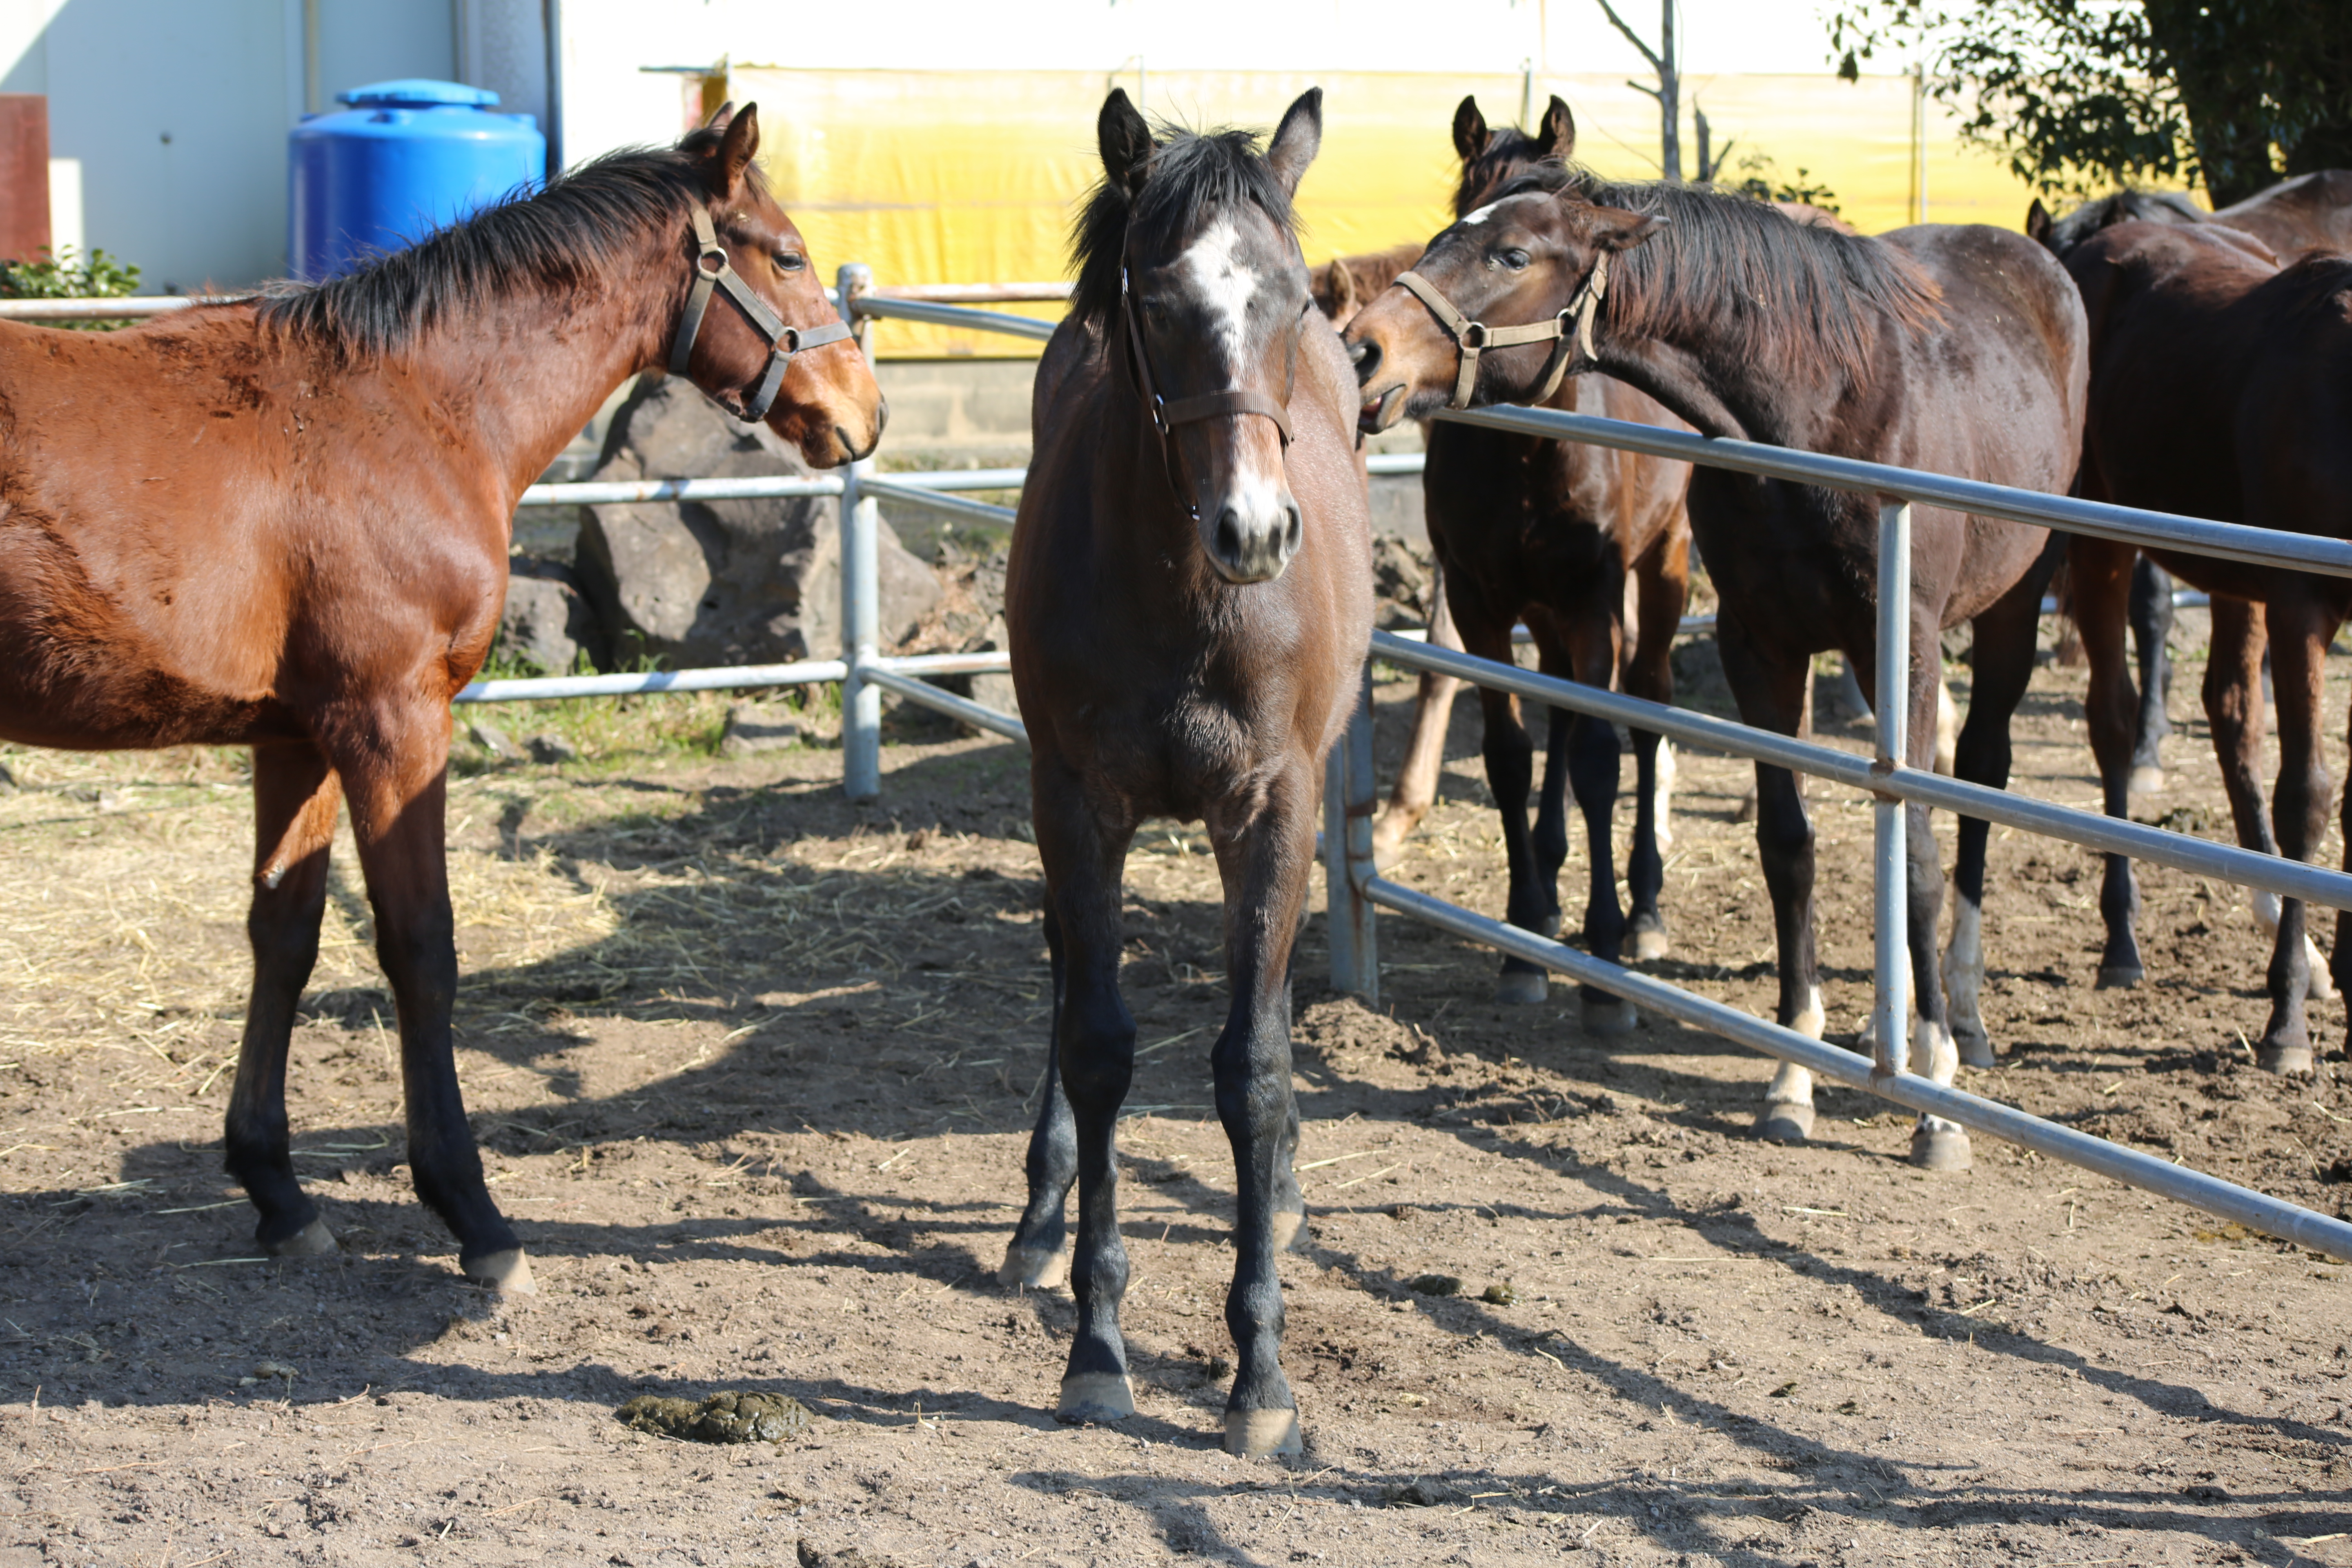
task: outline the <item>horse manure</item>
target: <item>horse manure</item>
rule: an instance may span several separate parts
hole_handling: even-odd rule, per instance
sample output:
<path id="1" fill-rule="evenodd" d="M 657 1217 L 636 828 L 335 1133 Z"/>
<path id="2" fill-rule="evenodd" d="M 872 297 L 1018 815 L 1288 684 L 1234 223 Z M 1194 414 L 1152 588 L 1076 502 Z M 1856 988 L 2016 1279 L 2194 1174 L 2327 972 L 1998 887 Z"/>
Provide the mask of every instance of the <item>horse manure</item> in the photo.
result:
<path id="1" fill-rule="evenodd" d="M 722 1391 L 698 1403 L 681 1398 L 648 1395 L 633 1398 L 618 1408 L 617 1418 L 632 1428 L 682 1439 L 711 1443 L 784 1442 L 805 1436 L 816 1418 L 803 1405 L 786 1395 Z"/>
<path id="2" fill-rule="evenodd" d="M 1409 1281 L 1409 1288 L 1417 1293 L 1433 1297 L 1450 1297 L 1457 1295 L 1462 1291 L 1465 1282 L 1458 1277 L 1438 1274 L 1424 1274 Z"/>
<path id="3" fill-rule="evenodd" d="M 1508 1307 L 1515 1304 L 1518 1298 L 1515 1288 L 1507 1283 L 1497 1282 L 1487 1286 L 1481 1294 L 1480 1300 L 1487 1304 Z"/>

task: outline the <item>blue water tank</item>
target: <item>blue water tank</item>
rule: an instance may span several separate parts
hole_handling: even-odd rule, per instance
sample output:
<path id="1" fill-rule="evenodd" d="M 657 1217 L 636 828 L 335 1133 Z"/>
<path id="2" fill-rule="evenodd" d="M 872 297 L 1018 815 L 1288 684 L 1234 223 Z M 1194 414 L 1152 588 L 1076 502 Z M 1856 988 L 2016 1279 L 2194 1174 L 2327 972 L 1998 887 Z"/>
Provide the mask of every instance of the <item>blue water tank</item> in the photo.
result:
<path id="1" fill-rule="evenodd" d="M 536 187 L 545 174 L 547 145 L 531 115 L 494 112 L 497 92 L 425 79 L 379 82 L 337 95 L 344 111 L 306 117 L 289 133 L 289 267 L 295 278 L 312 282 L 344 272 L 494 203 L 520 187 Z"/>

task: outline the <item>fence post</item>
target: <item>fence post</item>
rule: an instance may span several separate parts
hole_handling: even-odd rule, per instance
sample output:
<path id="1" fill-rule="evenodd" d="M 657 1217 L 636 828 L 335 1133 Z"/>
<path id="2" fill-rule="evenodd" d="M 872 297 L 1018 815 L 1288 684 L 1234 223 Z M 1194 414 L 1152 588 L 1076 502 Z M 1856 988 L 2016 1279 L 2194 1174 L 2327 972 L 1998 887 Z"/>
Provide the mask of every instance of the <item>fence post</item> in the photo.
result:
<path id="1" fill-rule="evenodd" d="M 844 783 L 845 795 L 853 801 L 874 800 L 879 796 L 881 689 L 863 679 L 863 666 L 878 656 L 878 501 L 861 497 L 861 481 L 872 468 L 871 458 L 849 465 L 840 502 L 841 657 L 847 669 L 841 685 Z M 853 300 L 873 289 L 870 268 L 863 264 L 846 264 L 836 272 L 840 308 L 862 352 L 871 360 L 867 320 L 856 312 Z"/>
<path id="2" fill-rule="evenodd" d="M 1874 1068 L 1880 1075 L 1906 1071 L 1910 1037 L 1906 808 L 1901 801 L 1880 795 L 1874 803 Z M 1911 506 L 1907 501 L 1890 501 L 1880 506 L 1878 544 L 1874 772 L 1905 765 L 1910 653 Z"/>
<path id="3" fill-rule="evenodd" d="M 1333 989 L 1359 996 L 1369 1007 L 1379 1005 L 1379 976 L 1375 910 L 1361 889 L 1375 873 L 1370 829 L 1377 795 L 1372 759 L 1370 659 L 1364 667 L 1351 720 L 1327 759 L 1324 795 L 1328 936 Z"/>

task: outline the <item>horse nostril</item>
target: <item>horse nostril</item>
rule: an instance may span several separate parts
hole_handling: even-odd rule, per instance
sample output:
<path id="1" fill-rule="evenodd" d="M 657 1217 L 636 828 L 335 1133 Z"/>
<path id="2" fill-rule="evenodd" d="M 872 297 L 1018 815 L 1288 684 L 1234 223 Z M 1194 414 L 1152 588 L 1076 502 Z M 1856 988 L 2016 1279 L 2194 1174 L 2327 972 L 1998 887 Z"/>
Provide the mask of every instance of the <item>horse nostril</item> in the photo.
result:
<path id="1" fill-rule="evenodd" d="M 1349 348 L 1350 359 L 1356 369 L 1360 383 L 1377 371 L 1381 361 L 1381 352 L 1378 344 L 1368 339 L 1357 342 Z"/>
<path id="2" fill-rule="evenodd" d="M 1302 514 L 1298 506 L 1294 502 L 1286 507 L 1286 525 L 1283 552 L 1283 556 L 1286 561 L 1295 554 L 1300 545 L 1303 531 Z"/>
<path id="3" fill-rule="evenodd" d="M 1229 506 L 1221 510 L 1217 522 L 1216 545 L 1219 557 L 1229 563 L 1238 563 L 1242 557 L 1240 518 L 1235 510 Z"/>

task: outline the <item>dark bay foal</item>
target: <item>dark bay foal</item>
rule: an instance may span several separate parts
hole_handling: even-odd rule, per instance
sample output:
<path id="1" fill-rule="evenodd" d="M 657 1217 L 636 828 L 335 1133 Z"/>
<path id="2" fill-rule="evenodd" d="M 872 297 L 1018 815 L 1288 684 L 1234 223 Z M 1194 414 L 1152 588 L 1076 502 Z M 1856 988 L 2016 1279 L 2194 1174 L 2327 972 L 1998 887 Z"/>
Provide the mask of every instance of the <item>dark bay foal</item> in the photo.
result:
<path id="1" fill-rule="evenodd" d="M 721 401 L 773 405 L 767 421 L 820 467 L 862 456 L 879 437 L 882 402 L 860 354 L 845 342 L 782 360 L 796 330 L 826 341 L 838 325 L 799 235 L 753 169 L 757 112 L 747 105 L 668 149 L 613 154 L 350 277 L 100 335 L 0 325 L 0 398 L 12 412 L 0 451 L 0 735 L 23 743 L 82 750 L 204 744 L 253 747 L 257 838 L 249 930 L 256 972 L 226 1130 L 226 1165 L 260 1210 L 257 1242 L 275 1256 L 330 1253 L 337 1245 L 291 1166 L 285 1082 L 290 1028 L 317 954 L 335 816 L 347 800 L 400 1031 L 409 1162 L 418 1194 L 453 1230 L 469 1279 L 529 1291 L 529 1261 L 488 1192 L 453 1068 L 451 1016 L 457 974 L 445 858 L 444 814 L 451 698 L 478 669 L 499 622 L 514 502 L 625 377 L 673 363 Z M 723 260 L 729 293 L 681 332 L 698 271 Z"/>
<path id="2" fill-rule="evenodd" d="M 1234 1150 L 1237 1178 L 1236 1264 L 1225 1316 L 1239 1352 L 1223 1441 L 1236 1454 L 1297 1451 L 1300 1427 L 1278 1356 L 1284 1313 L 1276 1252 L 1298 1230 L 1304 1207 L 1290 1167 L 1298 1127 L 1291 1092 L 1289 968 L 1313 860 L 1324 758 L 1354 706 L 1371 623 L 1366 483 L 1352 445 L 1356 387 L 1335 333 L 1311 306 L 1290 200 L 1320 141 L 1320 91 L 1293 104 L 1263 154 L 1247 133 L 1153 133 L 1122 91 L 1112 91 L 1097 121 L 1105 174 L 1081 220 L 1074 305 L 1041 362 L 1033 407 L 1034 451 L 1013 541 L 1006 602 L 1014 680 L 1033 745 L 1033 815 L 1045 876 L 1054 999 L 1051 1079 L 1028 1156 L 1029 1203 L 1004 1261 L 1006 1279 L 1038 1283 L 1056 1273 L 1066 1192 L 1076 1178 L 1080 1213 L 1070 1278 L 1078 1316 L 1057 1408 L 1066 1421 L 1119 1420 L 1134 1410 L 1118 1316 L 1129 1273 L 1117 1219 L 1116 1118 L 1131 1077 L 1136 1027 L 1118 993 L 1122 868 L 1135 830 L 1147 816 L 1205 820 L 1223 881 L 1231 1011 L 1211 1055 L 1217 1110 Z"/>
<path id="3" fill-rule="evenodd" d="M 1538 166 L 1436 238 L 1416 269 L 1462 313 L 1496 328 L 1568 319 L 1590 302 L 1599 368 L 1642 388 L 1703 433 L 1884 461 L 2053 492 L 2068 485 L 2076 465 L 2085 369 L 2082 303 L 2046 252 L 2020 237 L 1977 226 L 1922 226 L 1868 239 L 1798 223 L 1760 205 L 1687 186 L 1610 184 L 1554 166 Z M 1794 734 L 1812 654 L 1842 647 L 1866 679 L 1874 669 L 1876 510 L 1872 499 L 1699 468 L 1688 491 L 1692 531 L 1720 594 L 1719 647 L 1744 721 Z M 2045 530 L 1919 508 L 1914 525 L 1909 763 L 1932 764 L 1942 627 L 1975 623 L 1974 686 L 1954 770 L 1960 778 L 2000 787 L 2010 767 L 2009 721 L 2032 669 L 2039 600 L 2053 562 Z M 1987 824 L 1961 819 L 1954 942 L 1939 977 L 1935 945 L 1944 881 L 1924 806 L 1907 811 L 1915 1063 L 1940 1082 L 1952 1079 L 1955 1026 L 1975 1022 Z M 1759 765 L 1759 840 L 1779 941 L 1780 1023 L 1819 1038 L 1825 1028 L 1814 944 L 1812 830 L 1791 773 Z M 1453 394 L 1462 361 L 1454 336 L 1424 300 L 1396 288 L 1366 308 L 1349 327 L 1370 426 L 1432 408 Z M 1544 343 L 1484 353 L 1475 401 L 1497 404 L 1525 397 L 1547 371 Z M 1804 1137 L 1813 1121 L 1810 1073 L 1782 1066 L 1759 1126 L 1768 1136 Z M 1928 1117 L 1914 1135 L 1914 1160 L 1934 1167 L 1964 1163 L 1969 1146 L 1958 1127 Z M 1992 1060 L 1979 1026 L 1960 1036 L 1974 1062 Z M 1593 277 L 1609 261 L 1607 293 L 1595 299 Z"/>

